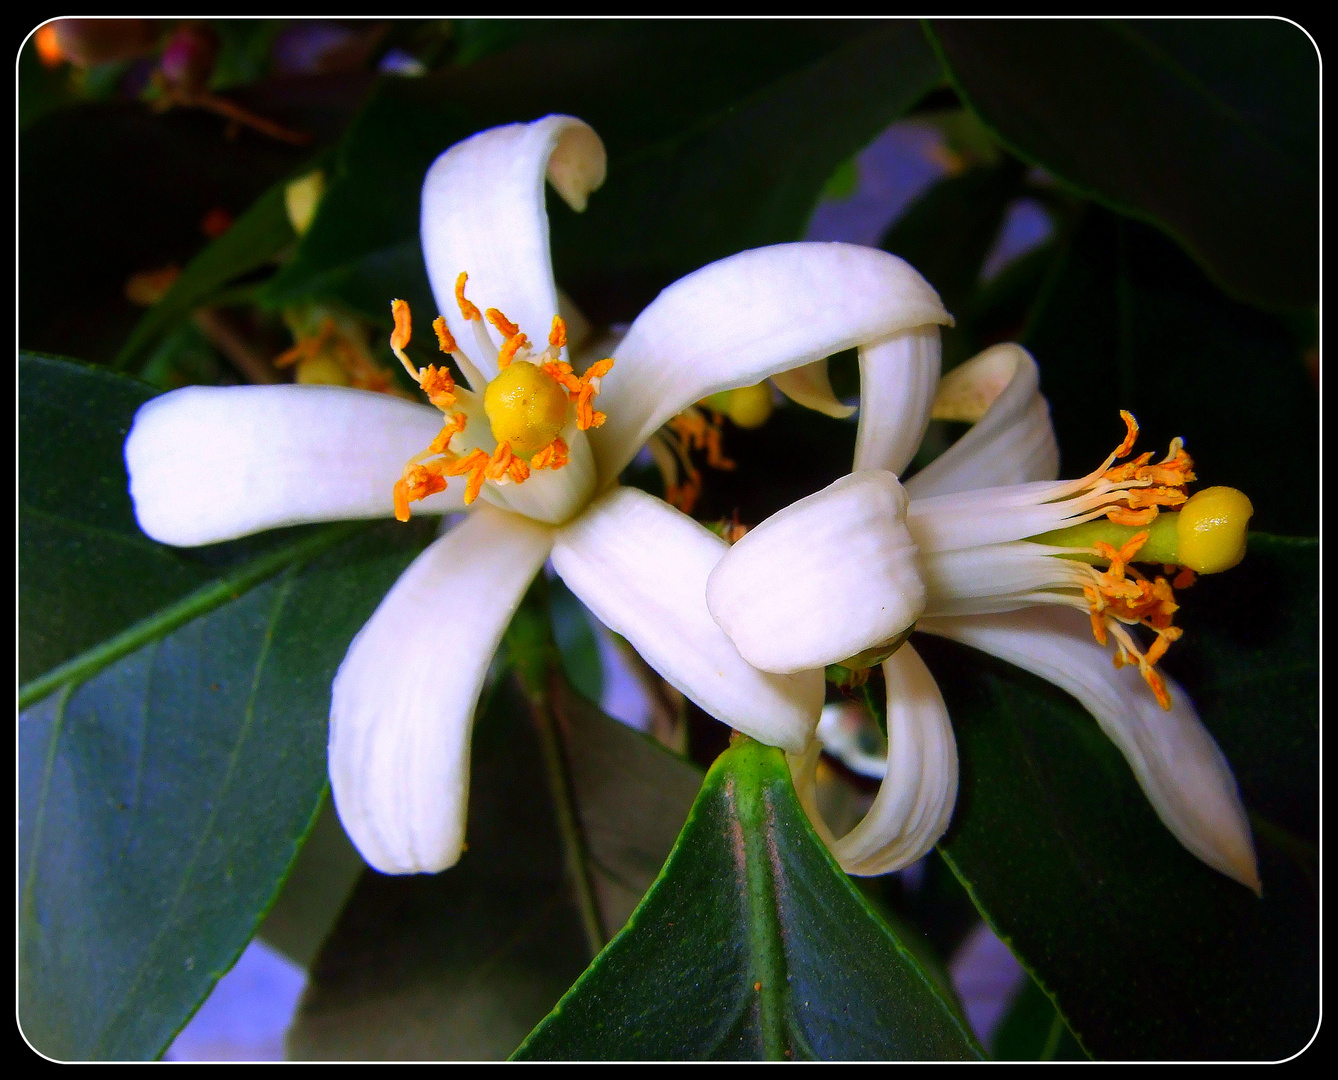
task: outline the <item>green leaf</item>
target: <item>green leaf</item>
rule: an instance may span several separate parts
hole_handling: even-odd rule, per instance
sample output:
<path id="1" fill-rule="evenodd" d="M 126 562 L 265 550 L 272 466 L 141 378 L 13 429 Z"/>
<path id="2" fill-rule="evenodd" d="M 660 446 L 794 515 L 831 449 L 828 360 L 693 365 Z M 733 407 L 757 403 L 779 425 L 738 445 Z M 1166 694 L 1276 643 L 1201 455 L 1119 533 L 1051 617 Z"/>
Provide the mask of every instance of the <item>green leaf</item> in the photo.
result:
<path id="1" fill-rule="evenodd" d="M 20 356 L 20 643 L 22 686 L 20 732 L 20 1013 L 25 1033 L 42 1051 L 60 1058 L 138 1058 L 158 1055 L 250 938 L 310 823 L 324 784 L 329 682 L 352 637 L 403 567 L 431 537 L 431 525 L 339 526 L 286 531 L 243 542 L 184 552 L 150 542 L 135 525 L 122 456 L 125 433 L 151 388 L 114 374 L 51 358 Z"/>
<path id="2" fill-rule="evenodd" d="M 1318 55 L 1313 41 L 1296 25 L 1279 19 L 1137 21 L 935 21 L 931 34 L 962 99 L 1019 155 L 1109 207 L 1156 224 L 1180 242 L 1231 294 L 1271 308 L 1312 305 L 1318 294 Z"/>
<path id="3" fill-rule="evenodd" d="M 548 768 L 532 709 L 510 679 L 503 679 L 480 711 L 473 744 L 467 852 L 455 868 L 434 876 L 388 877 L 367 870 L 311 969 L 311 981 L 288 1041 L 290 1057 L 313 1059 L 495 1059 L 505 1057 L 549 1010 L 589 961 L 591 955 L 567 868 Z M 579 826 L 585 873 L 591 878 L 604 936 L 617 933 L 662 864 L 700 784 L 700 773 L 642 736 L 605 716 L 558 682 L 551 686 L 561 758 Z"/>
<path id="4" fill-rule="evenodd" d="M 942 81 L 941 69 L 914 23 L 886 22 L 863 27 L 860 35 L 672 134 L 626 155 L 611 155 L 607 185 L 593 196 L 584 215 L 576 215 L 551 200 L 555 271 L 559 279 L 596 318 L 631 318 L 666 285 L 705 264 L 746 249 L 800 239 L 831 173 Z"/>
<path id="5" fill-rule="evenodd" d="M 783 753 L 742 738 L 714 764 L 666 866 L 628 924 L 515 1054 L 523 1059 L 672 1060 L 711 1058 L 970 1058 L 980 1053 L 955 1009 L 862 898 L 815 837 L 795 797 Z"/>
<path id="6" fill-rule="evenodd" d="M 330 681 L 353 635 L 427 538 L 423 530 L 389 524 L 370 529 L 305 565 L 297 565 L 105 668 L 84 683 L 47 698 L 20 717 L 20 1016 L 26 1036 L 43 1052 L 62 1059 L 142 1059 L 159 1055 L 252 936 L 308 829 L 324 788 Z"/>
<path id="7" fill-rule="evenodd" d="M 1025 1061 L 1088 1060 L 1051 1001 L 1034 981 L 1028 979 L 1012 1003 L 995 1033 L 991 1046 L 992 1056 L 997 1060 Z"/>
<path id="8" fill-rule="evenodd" d="M 1262 531 L 1304 535 L 1318 530 L 1318 398 L 1303 365 L 1302 346 L 1285 320 L 1228 299 L 1169 241 L 1149 227 L 1091 208 L 1049 278 L 1022 340 L 1036 357 L 1062 452 L 1061 476 L 1081 476 L 1105 458 L 1123 434 L 1116 410 L 1129 409 L 1144 428 L 1139 449 L 1152 449 L 1182 435 L 1202 484 L 1228 484 L 1246 492 L 1256 508 L 1252 526 Z M 1286 468 L 1262 446 L 1285 446 Z"/>
<path id="9" fill-rule="evenodd" d="M 267 291 L 270 303 L 285 304 L 312 298 L 334 298 L 384 322 L 387 297 L 399 294 L 431 305 L 417 240 L 421 180 L 432 159 L 457 140 L 494 125 L 560 112 L 582 117 L 600 133 L 610 154 L 609 179 L 580 219 L 555 204 L 552 215 L 554 256 L 559 278 L 597 318 L 633 315 L 665 284 L 712 259 L 754 245 L 798 238 L 828 175 L 941 78 L 937 63 L 915 24 L 766 23 L 656 24 L 568 24 L 560 37 L 522 42 L 477 62 L 417 80 L 387 80 L 342 143 L 321 215 Z"/>
<path id="10" fill-rule="evenodd" d="M 152 542 L 140 531 L 134 517 L 123 459 L 123 444 L 136 409 L 156 393 L 153 388 L 121 376 L 55 358 L 19 354 L 19 562 L 20 680 L 26 683 L 107 640 L 281 541 L 284 537 L 185 551 Z"/>
<path id="11" fill-rule="evenodd" d="M 1181 598 L 1185 634 L 1163 663 L 1197 702 L 1201 717 L 1233 766 L 1254 831 L 1263 885 L 1263 899 L 1190 856 L 1157 819 L 1120 754 L 1075 701 L 1046 683 L 968 650 L 929 640 L 924 649 L 953 717 L 961 763 L 961 788 L 952 826 L 939 848 L 967 885 L 981 911 L 1050 995 L 1085 1049 L 1098 1058 L 1175 1059 L 1282 1059 L 1304 1048 L 1318 1021 L 1317 922 L 1318 751 L 1317 542 L 1254 535 L 1244 564 L 1224 574 L 1202 579 Z"/>

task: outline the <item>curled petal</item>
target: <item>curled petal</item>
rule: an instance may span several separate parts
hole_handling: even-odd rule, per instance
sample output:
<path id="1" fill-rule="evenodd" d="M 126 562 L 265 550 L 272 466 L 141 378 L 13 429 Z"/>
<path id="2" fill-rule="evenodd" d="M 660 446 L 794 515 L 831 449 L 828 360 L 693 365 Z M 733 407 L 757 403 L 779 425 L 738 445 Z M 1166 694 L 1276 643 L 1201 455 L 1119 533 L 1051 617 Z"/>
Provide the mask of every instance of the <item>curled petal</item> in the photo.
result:
<path id="1" fill-rule="evenodd" d="M 892 473 L 871 470 L 852 474 L 771 516 L 730 548 L 709 576 L 705 599 L 713 617 L 749 663 L 766 671 L 794 672 L 838 662 L 889 641 L 910 626 L 924 609 L 926 593 L 916 564 L 916 548 L 905 525 L 906 494 Z"/>
<path id="2" fill-rule="evenodd" d="M 443 424 L 438 410 L 385 395 L 333 386 L 283 385 L 238 387 L 188 387 L 154 398 L 138 410 L 124 449 L 137 520 L 148 535 L 163 543 L 190 546 L 224 541 L 266 529 L 311 522 L 394 515 L 392 492 L 407 460 L 430 444 Z M 415 506 L 420 512 L 439 513 L 462 506 L 463 485 L 457 484 Z"/>
<path id="3" fill-rule="evenodd" d="M 1173 703 L 1170 711 L 1162 710 L 1133 665 L 1114 669 L 1109 651 L 1094 642 L 1083 614 L 1050 607 L 1037 607 L 1004 614 L 922 620 L 920 628 L 973 646 L 1043 677 L 1073 695 L 1091 714 L 1124 755 L 1161 820 L 1189 851 L 1216 869 L 1258 892 L 1259 880 L 1250 829 L 1229 764 L 1196 713 L 1187 695 L 1170 679 L 1165 680 Z"/>
<path id="4" fill-rule="evenodd" d="M 777 373 L 771 378 L 776 387 L 797 404 L 837 419 L 844 419 L 854 414 L 856 407 L 846 405 L 837 398 L 832 388 L 829 375 L 829 362 L 827 357 L 809 364 Z"/>
<path id="5" fill-rule="evenodd" d="M 716 718 L 768 744 L 795 750 L 803 748 L 817 723 L 824 692 L 822 673 L 812 670 L 793 675 L 766 674 L 747 664 L 712 618 L 705 601 L 707 577 L 726 550 L 726 542 L 661 501 L 634 489 L 615 488 L 596 501 L 586 512 L 558 532 L 552 555 L 553 566 L 572 590 L 606 625 L 626 638 L 665 679 Z"/>
<path id="6" fill-rule="evenodd" d="M 562 197 L 577 210 L 584 209 L 586 198 L 605 178 L 605 152 L 597 134 L 581 120 L 556 114 L 530 123 L 512 124 L 483 131 L 446 150 L 428 170 L 422 195 L 421 233 L 427 270 L 437 304 L 456 341 L 487 380 L 497 375 L 496 355 L 483 355 L 455 300 L 457 275 L 468 272 L 467 295 L 480 309 L 498 308 L 535 342 L 545 341 L 559 302 L 551 267 L 544 189 L 545 174 Z"/>
<path id="7" fill-rule="evenodd" d="M 933 677 L 910 645 L 905 645 L 883 664 L 887 682 L 888 757 L 880 788 L 867 814 L 850 832 L 837 840 L 817 809 L 816 772 L 820 742 L 815 738 L 803 754 L 790 757 L 797 793 L 815 827 L 846 872 L 863 876 L 884 874 L 910 865 L 929 851 L 948 826 L 955 803 L 958 785 L 958 763 L 955 742 L 947 711 Z"/>
<path id="8" fill-rule="evenodd" d="M 453 530 L 434 542 L 409 566 L 353 641 L 334 679 L 330 723 L 329 764 L 334 804 L 350 837 L 369 864 L 386 873 L 437 872 L 455 864 L 462 852 L 469 784 L 469 752 L 475 705 L 496 648 L 528 585 L 543 563 L 551 546 L 552 530 L 484 504 Z"/>
<path id="9" fill-rule="evenodd" d="M 1007 343 L 991 347 L 947 374 L 940 383 L 933 405 L 933 418 L 971 421 L 975 425 L 943 454 L 905 483 L 913 499 L 952 494 L 973 489 L 1053 480 L 1058 476 L 1059 456 L 1048 404 L 1040 392 L 1038 368 L 1029 353 L 1018 345 Z"/>
<path id="10" fill-rule="evenodd" d="M 654 430 L 687 406 L 715 392 L 751 385 L 783 371 L 810 364 L 847 348 L 878 342 L 909 328 L 951 322 L 932 287 L 907 263 L 885 252 L 845 244 L 797 243 L 746 251 L 706 266 L 665 289 L 638 317 L 615 353 L 616 364 L 603 384 L 600 405 L 609 421 L 591 435 L 602 482 L 614 478 Z"/>
<path id="11" fill-rule="evenodd" d="M 937 325 L 924 325 L 903 331 L 877 342 L 862 346 L 859 352 L 861 376 L 860 413 L 853 469 L 884 469 L 900 475 L 911 461 L 923 438 L 930 418 L 930 409 L 941 368 L 940 333 Z"/>

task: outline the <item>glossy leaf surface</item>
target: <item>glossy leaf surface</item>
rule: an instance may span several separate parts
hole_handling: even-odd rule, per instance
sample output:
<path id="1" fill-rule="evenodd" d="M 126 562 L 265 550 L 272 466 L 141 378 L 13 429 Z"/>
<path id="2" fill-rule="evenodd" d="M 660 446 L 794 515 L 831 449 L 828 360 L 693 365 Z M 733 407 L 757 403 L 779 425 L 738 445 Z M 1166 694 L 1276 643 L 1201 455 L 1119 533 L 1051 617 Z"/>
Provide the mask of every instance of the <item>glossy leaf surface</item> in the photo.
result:
<path id="1" fill-rule="evenodd" d="M 295 567 L 113 664 L 76 689 L 50 696 L 20 718 L 21 1015 L 25 1033 L 44 1052 L 63 1059 L 152 1058 L 162 1050 L 250 939 L 311 822 L 326 782 L 325 753 L 330 680 L 351 639 L 425 539 L 421 529 L 405 530 L 391 524 L 368 531 L 305 567 Z"/>
<path id="2" fill-rule="evenodd" d="M 335 526 L 185 553 L 151 543 L 133 524 L 120 448 L 135 409 L 150 393 L 131 380 L 49 358 L 23 358 L 20 363 L 22 435 L 20 553 L 21 657 L 48 684 L 19 722 L 20 1016 L 25 1034 L 43 1051 L 57 1058 L 146 1058 L 158 1055 L 251 937 L 306 832 L 325 784 L 325 750 L 330 681 L 348 643 L 400 572 L 430 538 L 431 526 Z"/>
<path id="3" fill-rule="evenodd" d="M 713 765 L 668 864 L 627 925 L 516 1054 L 527 1059 L 596 1059 L 811 1058 L 832 1059 L 971 1058 L 979 1053 L 960 1016 L 836 866 L 812 832 L 794 795 L 783 753 L 743 739 Z"/>
<path id="4" fill-rule="evenodd" d="M 1317 683 L 1315 542 L 1255 535 L 1245 562 L 1234 571 L 1199 580 L 1183 601 L 1185 636 L 1166 659 L 1167 671 L 1183 681 L 1235 771 L 1254 831 L 1263 883 L 1263 899 L 1196 860 L 1162 827 L 1118 752 L 1076 702 L 1047 684 L 969 650 L 927 640 L 925 652 L 950 708 L 961 758 L 962 784 L 953 824 L 940 848 L 964 880 L 983 913 L 1051 996 L 1088 1052 L 1097 1058 L 1278 1059 L 1302 1049 L 1317 1024 Z"/>
<path id="5" fill-rule="evenodd" d="M 509 676 L 503 676 L 475 726 L 467 852 L 457 866 L 436 876 L 388 877 L 368 869 L 313 965 L 310 984 L 289 1039 L 290 1056 L 308 1059 L 497 1059 L 507 1057 L 589 963 L 590 954 L 566 867 L 551 789 L 531 708 Z M 555 684 L 553 690 L 559 740 L 605 937 L 620 929 L 669 852 L 700 784 L 699 771 Z"/>
<path id="6" fill-rule="evenodd" d="M 1179 241 L 1231 293 L 1268 306 L 1297 307 L 1311 305 L 1318 296 L 1318 53 L 1307 33 L 1282 19 L 1232 19 L 1209 22 L 1182 20 L 946 20 L 933 22 L 933 37 L 964 100 L 1018 154 L 1108 206 L 1155 223 Z"/>

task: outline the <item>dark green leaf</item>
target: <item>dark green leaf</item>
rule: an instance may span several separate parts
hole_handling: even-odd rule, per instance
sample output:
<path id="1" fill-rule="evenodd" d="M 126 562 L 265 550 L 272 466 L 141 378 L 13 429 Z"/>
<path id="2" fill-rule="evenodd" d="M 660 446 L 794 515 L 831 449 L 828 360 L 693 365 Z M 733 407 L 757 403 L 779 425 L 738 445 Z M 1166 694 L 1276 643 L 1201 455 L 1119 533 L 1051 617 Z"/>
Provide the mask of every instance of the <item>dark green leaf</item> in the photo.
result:
<path id="1" fill-rule="evenodd" d="M 21 1018 L 28 1039 L 47 1054 L 64 1059 L 150 1059 L 162 1051 L 252 936 L 313 818 L 325 784 L 329 685 L 351 638 L 426 539 L 425 530 L 389 524 L 370 529 L 305 566 L 296 566 L 102 670 L 85 684 L 47 698 L 20 718 Z"/>
<path id="2" fill-rule="evenodd" d="M 109 639 L 202 586 L 300 534 L 292 531 L 258 540 L 188 551 L 154 543 L 141 532 L 134 518 L 123 459 L 123 445 L 136 409 L 155 393 L 152 387 L 94 368 L 59 359 L 20 354 L 19 556 L 20 680 L 25 683 Z"/>
<path id="3" fill-rule="evenodd" d="M 1313 304 L 1318 293 L 1318 51 L 1297 25 L 1277 18 L 1206 21 L 968 20 L 934 22 L 932 34 L 963 100 L 1018 154 L 1114 209 L 1154 222 L 1178 240 L 1232 294 L 1274 308 Z"/>
<path id="4" fill-rule="evenodd" d="M 1186 636 L 1172 648 L 1164 666 L 1185 685 L 1234 769 L 1253 825 L 1263 884 L 1263 899 L 1194 859 L 1158 821 L 1121 756 L 1077 703 L 1044 682 L 960 648 L 929 641 L 924 649 L 953 715 L 961 763 L 961 789 L 952 827 L 940 846 L 995 929 L 1049 993 L 1086 1049 L 1099 1058 L 1281 1059 L 1303 1048 L 1318 1021 L 1317 764 L 1317 543 L 1255 535 L 1245 562 L 1233 571 L 1200 580 L 1182 599 Z"/>
<path id="5" fill-rule="evenodd" d="M 702 265 L 742 250 L 799 239 L 833 170 L 860 149 L 942 80 L 941 70 L 915 23 L 869 24 L 859 36 L 675 133 L 625 156 L 611 155 L 608 183 L 580 217 L 551 201 L 555 272 L 565 286 L 596 318 L 631 318 L 665 286 Z"/>
<path id="6" fill-rule="evenodd" d="M 440 875 L 393 879 L 368 870 L 313 966 L 310 984 L 288 1044 L 291 1057 L 322 1059 L 488 1059 L 505 1057 L 551 1008 L 591 958 L 564 862 L 564 842 L 557 825 L 552 790 L 530 708 L 505 678 L 477 721 L 473 750 L 467 851 L 458 866 Z M 552 688 L 560 743 L 604 934 L 619 930 L 664 861 L 701 781 L 697 770 L 615 721 L 558 684 Z"/>
<path id="7" fill-rule="evenodd" d="M 542 759 L 524 699 L 507 677 L 476 724 L 472 754 L 467 849 L 458 866 L 438 875 L 388 876 L 367 869 L 310 970 L 310 981 L 288 1040 L 288 1056 L 299 1059 L 408 1060 L 504 1059 L 579 974 L 589 957 L 580 919 L 564 877 L 563 849 L 549 798 Z"/>
<path id="8" fill-rule="evenodd" d="M 626 927 L 518 1051 L 516 1057 L 545 1059 L 860 1058 L 970 1058 L 979 1052 L 959 1015 L 826 853 L 795 798 L 783 752 L 741 739 L 714 764 L 667 865 Z"/>
<path id="9" fill-rule="evenodd" d="M 1108 454 L 1123 433 L 1114 413 L 1121 407 L 1132 411 L 1144 428 L 1140 448 L 1150 449 L 1183 435 L 1202 484 L 1229 484 L 1245 491 L 1255 505 L 1254 527 L 1264 531 L 1305 535 L 1318 530 L 1318 395 L 1304 368 L 1302 348 L 1286 321 L 1225 298 L 1183 254 L 1152 228 L 1091 208 L 1052 276 L 1022 340 L 1036 356 L 1062 451 L 1061 476 L 1082 476 Z"/>
<path id="10" fill-rule="evenodd" d="M 382 321 L 389 295 L 430 298 L 416 245 L 421 179 L 433 158 L 454 142 L 488 126 L 560 112 L 582 117 L 600 133 L 610 154 L 609 180 L 579 220 L 562 206 L 553 210 L 554 255 L 559 277 L 598 318 L 633 315 L 661 286 L 712 259 L 758 244 L 797 238 L 830 172 L 939 79 L 938 66 L 914 24 L 749 23 L 659 24 L 570 24 L 558 39 L 529 40 L 469 65 L 420 80 L 388 80 L 347 134 L 320 217 L 268 291 L 274 304 L 320 296 L 337 298 Z"/>
<path id="11" fill-rule="evenodd" d="M 1088 1060 L 1050 1000 L 1035 982 L 1028 979 L 1012 1003 L 994 1035 L 991 1048 L 993 1057 L 998 1060 L 1021 1061 Z"/>

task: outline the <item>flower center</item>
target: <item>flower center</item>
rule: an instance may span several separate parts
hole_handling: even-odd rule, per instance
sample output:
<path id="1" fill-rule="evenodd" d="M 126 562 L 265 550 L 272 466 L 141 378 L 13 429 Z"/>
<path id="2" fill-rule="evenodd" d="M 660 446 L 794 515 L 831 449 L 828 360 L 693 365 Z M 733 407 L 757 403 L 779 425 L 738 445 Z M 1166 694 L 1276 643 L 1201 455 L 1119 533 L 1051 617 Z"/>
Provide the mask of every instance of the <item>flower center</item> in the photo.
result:
<path id="1" fill-rule="evenodd" d="M 600 360 L 579 377 L 560 356 L 566 341 L 566 326 L 560 316 L 554 316 L 546 350 L 533 355 L 528 337 L 497 308 L 482 312 L 464 296 L 467 274 L 461 272 L 456 284 L 456 300 L 466 321 L 472 324 L 480 351 L 495 358 L 499 372 L 479 394 L 457 387 L 448 369 L 431 365 L 421 370 L 403 353 L 412 336 L 409 304 L 399 299 L 391 303 L 395 324 L 390 347 L 430 401 L 448 420 L 430 446 L 410 459 L 394 489 L 395 517 L 407 522 L 411 503 L 446 489 L 448 477 L 466 477 L 465 505 L 475 501 L 485 482 L 523 484 L 535 469 L 559 470 L 569 462 L 569 446 L 562 433 L 573 424 L 579 433 L 602 425 L 607 417 L 592 407 L 602 378 L 614 366 L 611 358 Z M 463 454 L 451 448 L 452 440 L 478 419 L 485 419 L 496 446 L 491 453 L 479 446 Z M 441 351 L 453 357 L 461 370 L 477 383 L 482 382 L 475 367 L 461 351 L 441 316 L 432 323 Z M 500 348 L 495 347 L 482 323 L 485 317 L 504 339 Z"/>

